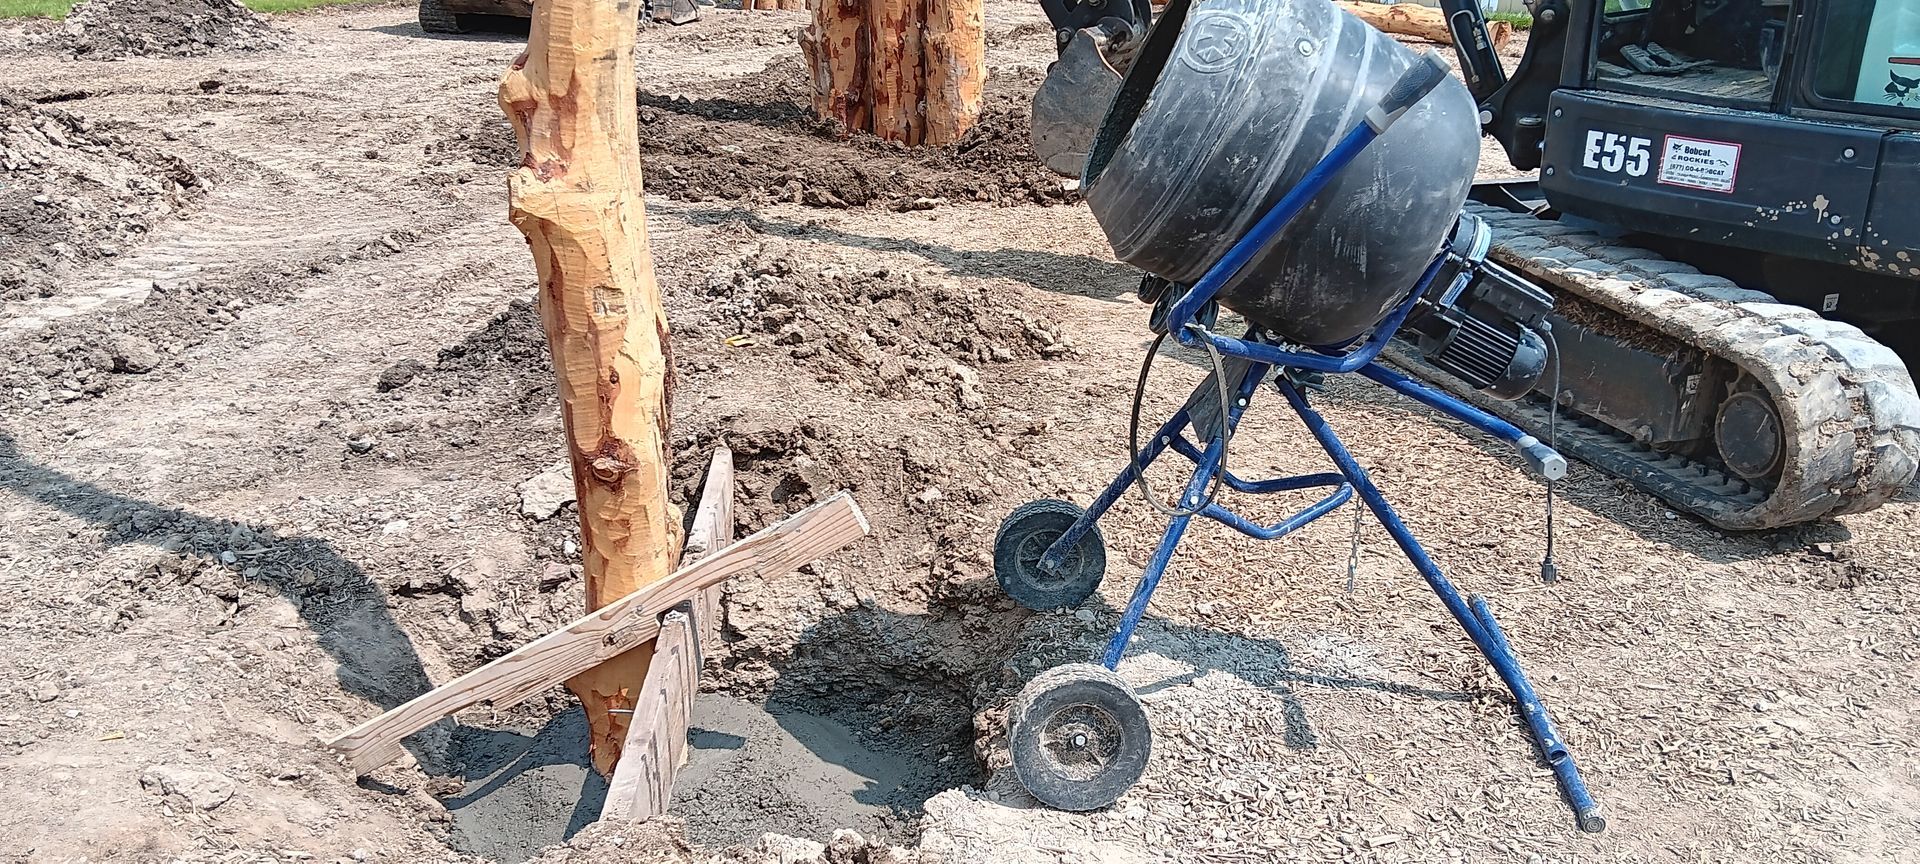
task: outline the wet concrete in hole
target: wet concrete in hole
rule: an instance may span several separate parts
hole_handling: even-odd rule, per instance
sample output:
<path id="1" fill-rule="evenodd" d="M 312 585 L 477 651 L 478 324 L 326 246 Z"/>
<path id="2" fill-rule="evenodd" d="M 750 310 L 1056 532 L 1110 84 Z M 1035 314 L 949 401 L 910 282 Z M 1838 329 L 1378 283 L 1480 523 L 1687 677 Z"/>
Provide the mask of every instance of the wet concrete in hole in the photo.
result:
<path id="1" fill-rule="evenodd" d="M 776 832 L 826 842 L 835 828 L 851 828 L 868 837 L 883 837 L 897 844 L 912 844 L 923 801 L 940 791 L 966 781 L 974 766 L 958 764 L 946 740 L 899 726 L 880 735 L 833 718 L 774 703 L 770 706 L 722 694 L 702 694 L 697 698 L 692 726 L 692 758 L 677 779 L 669 812 L 686 819 L 689 840 L 710 847 L 753 842 L 763 833 Z"/>
<path id="2" fill-rule="evenodd" d="M 689 840 L 710 848 L 753 842 L 770 831 L 826 842 L 837 827 L 902 844 L 913 843 L 922 803 L 937 792 L 974 780 L 976 769 L 948 736 L 898 726 L 881 733 L 779 703 L 772 706 L 723 694 L 698 695 L 692 725 L 690 760 L 677 779 L 669 812 L 686 820 Z M 599 817 L 607 785 L 587 764 L 585 715 L 576 710 L 557 715 L 540 729 L 491 730 L 465 727 L 456 732 L 453 752 L 466 783 L 461 793 L 442 799 L 453 821 L 448 843 L 454 850 L 509 864 L 525 861 L 545 846 L 562 842 Z"/>
<path id="3" fill-rule="evenodd" d="M 455 734 L 452 752 L 466 782 L 462 793 L 441 799 L 453 821 L 447 844 L 457 851 L 509 864 L 525 861 L 547 845 L 559 843 L 597 819 L 605 799 L 606 781 L 591 769 L 587 757 L 588 732 L 584 713 L 576 709 L 555 716 L 542 728 L 493 730 L 462 726 Z"/>

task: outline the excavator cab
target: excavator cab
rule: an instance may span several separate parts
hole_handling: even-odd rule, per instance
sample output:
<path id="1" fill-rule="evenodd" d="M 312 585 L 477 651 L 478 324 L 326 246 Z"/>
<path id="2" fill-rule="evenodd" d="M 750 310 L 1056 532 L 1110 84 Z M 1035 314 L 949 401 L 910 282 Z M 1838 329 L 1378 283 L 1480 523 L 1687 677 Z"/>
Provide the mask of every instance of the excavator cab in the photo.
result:
<path id="1" fill-rule="evenodd" d="M 1501 143 L 1516 169 L 1541 169 L 1540 190 L 1554 210 L 1679 241 L 1756 252 L 1799 274 L 1727 273 L 1743 284 L 1847 318 L 1876 333 L 1920 318 L 1920 291 L 1909 290 L 1920 266 L 1920 211 L 1911 206 L 1920 178 L 1920 0 L 1531 0 L 1534 23 L 1525 55 L 1509 77 L 1485 42 L 1475 0 L 1444 0 L 1470 88 L 1481 102 L 1483 129 Z M 1814 262 L 1859 272 L 1861 290 L 1805 294 L 1803 268 L 1787 261 Z M 1739 269 L 1756 256 L 1724 254 L 1704 269 Z M 1704 249 L 1689 249 L 1686 258 L 1713 257 Z"/>

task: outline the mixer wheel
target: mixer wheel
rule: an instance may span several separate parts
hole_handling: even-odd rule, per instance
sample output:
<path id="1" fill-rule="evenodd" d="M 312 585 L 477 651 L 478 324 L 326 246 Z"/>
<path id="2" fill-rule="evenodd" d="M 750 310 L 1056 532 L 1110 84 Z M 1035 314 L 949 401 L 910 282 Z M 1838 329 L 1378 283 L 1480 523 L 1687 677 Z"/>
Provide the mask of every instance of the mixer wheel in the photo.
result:
<path id="1" fill-rule="evenodd" d="M 994 542 L 994 566 L 996 578 L 1003 591 L 1020 606 L 1037 611 L 1048 611 L 1078 605 L 1097 589 L 1104 575 L 1105 561 L 1104 542 L 1095 523 L 1065 555 L 1059 568 L 1045 571 L 1039 564 L 1046 551 L 1086 511 L 1067 501 L 1041 499 L 1019 506 L 1003 521 Z"/>
<path id="2" fill-rule="evenodd" d="M 1128 686 L 1112 671 L 1094 664 L 1070 664 L 1049 669 L 1034 678 L 1023 689 L 1009 711 L 1008 732 L 1011 759 L 1017 779 L 1028 792 L 1047 805 L 1067 811 L 1089 811 L 1110 805 L 1143 775 L 1151 749 L 1151 734 L 1144 708 Z"/>

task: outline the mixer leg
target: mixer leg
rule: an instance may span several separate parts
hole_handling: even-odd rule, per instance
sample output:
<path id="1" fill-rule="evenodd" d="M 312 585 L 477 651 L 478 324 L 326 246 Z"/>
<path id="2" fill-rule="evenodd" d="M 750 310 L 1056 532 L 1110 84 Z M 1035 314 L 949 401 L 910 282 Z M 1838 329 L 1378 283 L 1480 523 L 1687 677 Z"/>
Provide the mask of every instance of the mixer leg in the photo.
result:
<path id="1" fill-rule="evenodd" d="M 1131 487 L 1136 478 L 1132 466 L 1126 466 L 1075 522 L 1049 548 L 1038 565 L 1042 570 L 1052 572 L 1063 566 L 1066 557 L 1082 538 Z M 1138 461 L 1143 471 L 1167 450 L 1176 435 L 1180 434 L 1190 422 L 1189 412 L 1183 409 L 1155 432 L 1152 439 L 1140 451 Z"/>
<path id="2" fill-rule="evenodd" d="M 1124 613 L 1118 628 L 1106 651 L 1103 662 L 1107 669 L 1116 669 L 1126 647 L 1175 551 L 1193 515 L 1189 514 L 1171 518 L 1160 542 L 1148 564 Z M 1183 509 L 1197 509 L 1215 469 L 1224 455 L 1224 440 L 1217 436 L 1212 438 L 1188 481 L 1177 506 Z"/>
<path id="3" fill-rule="evenodd" d="M 1348 451 L 1322 416 L 1308 405 L 1303 394 L 1283 375 L 1275 384 L 1355 490 L 1508 687 L 1539 748 L 1576 813 L 1578 826 L 1585 832 L 1604 831 L 1605 821 L 1581 778 L 1568 749 L 1560 739 L 1546 711 L 1482 598 L 1475 597 L 1470 605 L 1434 563 L 1364 470 Z"/>

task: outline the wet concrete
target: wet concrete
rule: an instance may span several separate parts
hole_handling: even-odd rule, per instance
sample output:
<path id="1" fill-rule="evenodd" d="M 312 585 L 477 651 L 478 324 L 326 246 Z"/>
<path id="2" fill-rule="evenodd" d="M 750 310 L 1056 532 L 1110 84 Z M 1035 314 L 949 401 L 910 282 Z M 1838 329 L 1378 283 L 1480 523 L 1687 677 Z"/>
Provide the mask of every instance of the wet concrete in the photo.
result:
<path id="1" fill-rule="evenodd" d="M 946 741 L 929 736 L 918 741 L 915 731 L 899 726 L 880 734 L 833 718 L 777 704 L 771 706 L 721 694 L 699 695 L 693 716 L 692 757 L 677 779 L 669 813 L 686 819 L 689 840 L 709 847 L 754 841 L 763 833 L 774 832 L 826 841 L 835 828 L 851 828 L 868 837 L 884 837 L 899 845 L 913 842 L 923 801 L 955 783 L 956 772 L 971 771 L 971 766 L 957 766 Z"/>

